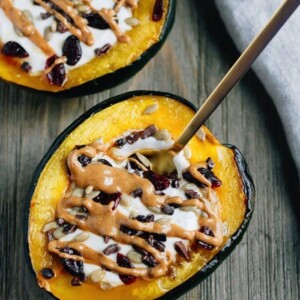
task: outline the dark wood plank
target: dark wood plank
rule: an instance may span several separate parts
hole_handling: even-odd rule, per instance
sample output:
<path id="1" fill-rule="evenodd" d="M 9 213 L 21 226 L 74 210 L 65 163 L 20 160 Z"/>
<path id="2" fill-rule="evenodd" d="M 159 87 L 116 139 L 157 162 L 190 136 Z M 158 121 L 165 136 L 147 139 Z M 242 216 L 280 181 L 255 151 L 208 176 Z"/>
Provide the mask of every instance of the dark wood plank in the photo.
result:
<path id="1" fill-rule="evenodd" d="M 83 112 L 95 104 L 113 95 L 135 89 L 147 89 L 162 90 L 181 95 L 199 105 L 205 99 L 238 56 L 237 52 L 223 26 L 212 1 L 193 1 L 188 3 L 178 0 L 177 18 L 175 26 L 167 42 L 161 51 L 136 77 L 114 89 L 93 96 L 63 100 L 48 98 L 28 93 L 6 83 L 0 82 L 0 149 L 2 165 L 0 171 L 0 299 L 51 299 L 51 297 L 38 288 L 26 264 L 23 247 L 23 237 L 25 199 L 34 169 L 57 135 Z M 220 140 L 237 145 L 245 155 L 249 164 L 257 190 L 256 210 L 248 232 L 233 254 L 229 257 L 215 273 L 180 299 L 298 299 L 300 290 L 299 283 L 299 222 L 296 218 L 296 211 L 299 211 L 299 187 L 295 169 L 289 152 L 280 121 L 271 100 L 251 71 L 230 94 L 227 99 L 209 120 L 207 124 Z"/>

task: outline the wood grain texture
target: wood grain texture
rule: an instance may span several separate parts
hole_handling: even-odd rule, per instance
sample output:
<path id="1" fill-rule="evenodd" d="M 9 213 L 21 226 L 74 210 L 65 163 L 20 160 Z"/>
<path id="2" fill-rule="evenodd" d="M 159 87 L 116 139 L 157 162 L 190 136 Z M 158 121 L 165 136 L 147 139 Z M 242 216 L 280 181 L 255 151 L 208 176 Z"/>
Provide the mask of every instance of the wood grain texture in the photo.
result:
<path id="1" fill-rule="evenodd" d="M 198 105 L 203 102 L 238 56 L 237 52 L 223 26 L 212 1 L 178 1 L 177 17 L 175 26 L 166 44 L 157 56 L 135 77 L 117 88 L 93 96 L 63 100 L 54 99 L 28 93 L 6 83 L 0 82 L 0 151 L 1 155 L 0 186 L 0 299 L 51 299 L 51 297 L 38 288 L 26 264 L 23 247 L 23 223 L 26 193 L 36 166 L 57 135 L 83 112 L 97 103 L 113 95 L 136 89 L 152 89 L 172 92 L 191 100 Z M 299 220 L 296 216 L 299 211 L 299 184 L 280 121 L 271 100 L 253 73 L 249 72 L 207 123 L 209 127 L 220 140 L 238 146 L 247 159 L 257 189 L 256 206 L 251 225 L 243 240 L 232 254 L 214 274 L 179 299 L 184 300 L 207 299 L 299 299 L 300 287 L 300 270 Z"/>

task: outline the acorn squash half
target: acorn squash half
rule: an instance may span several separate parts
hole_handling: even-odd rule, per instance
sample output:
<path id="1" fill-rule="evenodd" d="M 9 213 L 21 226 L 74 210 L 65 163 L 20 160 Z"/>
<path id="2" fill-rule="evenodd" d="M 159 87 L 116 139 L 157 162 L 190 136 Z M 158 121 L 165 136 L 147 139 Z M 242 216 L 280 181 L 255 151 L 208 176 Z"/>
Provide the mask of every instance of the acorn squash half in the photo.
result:
<path id="1" fill-rule="evenodd" d="M 191 162 L 195 163 L 211 157 L 215 164 L 213 171 L 222 181 L 222 186 L 215 189 L 220 202 L 220 215 L 227 228 L 222 245 L 209 250 L 199 247 L 192 253 L 190 261 L 182 260 L 174 266 L 172 276 L 163 276 L 150 281 L 139 279 L 131 285 L 123 285 L 107 290 L 103 290 L 98 286 L 87 281 L 75 287 L 70 284 L 72 276 L 65 271 L 56 255 L 50 254 L 47 250 L 48 239 L 42 231 L 44 225 L 55 219 L 56 206 L 61 199 L 70 182 L 66 164 L 67 155 L 79 145 L 87 145 L 101 137 L 107 142 L 130 129 L 143 129 L 153 123 L 159 128 L 167 128 L 174 139 L 177 137 L 195 113 L 195 107 L 185 99 L 169 94 L 160 92 L 138 91 L 124 94 L 105 101 L 95 106 L 80 117 L 63 132 L 56 140 L 39 165 L 35 173 L 28 197 L 28 210 L 26 214 L 26 236 L 27 240 L 26 255 L 39 285 L 59 299 L 77 299 L 78 294 L 83 299 L 173 299 L 178 297 L 207 277 L 216 269 L 239 243 L 247 228 L 254 208 L 254 187 L 245 161 L 242 155 L 236 147 L 228 145 L 222 145 L 205 126 L 205 139 L 201 140 L 196 136 L 190 141 L 189 146 L 192 153 Z M 46 280 L 40 272 L 45 268 L 54 269 L 55 277 Z M 158 109 L 149 114 L 142 113 L 154 103 L 158 103 Z"/>
<path id="2" fill-rule="evenodd" d="M 72 97 L 94 93 L 111 88 L 127 80 L 137 73 L 157 52 L 161 47 L 172 27 L 175 15 L 175 0 L 155 0 L 139 1 L 137 5 L 132 11 L 132 17 L 119 21 L 117 18 L 112 26 L 120 26 L 126 22 L 132 27 L 123 31 L 115 44 L 109 45 L 113 37 L 109 35 L 109 41 L 100 47 L 95 34 L 93 42 L 85 41 L 74 35 L 82 36 L 75 21 L 70 19 L 61 9 L 55 6 L 59 1 L 49 1 L 35 0 L 46 6 L 52 6 L 59 12 L 61 16 L 66 18 L 73 28 L 72 32 L 63 27 L 60 21 L 37 5 L 33 5 L 33 12 L 21 8 L 27 3 L 10 2 L 12 0 L 4 0 L 0 5 L 1 26 L 5 25 L 0 32 L 0 78 L 8 82 L 16 84 L 36 92 L 43 92 L 53 96 Z M 84 22 L 88 22 L 87 29 L 94 33 L 102 30 L 104 39 L 108 35 L 109 25 L 97 13 L 101 11 L 96 9 L 91 13 L 80 12 L 87 6 L 81 3 L 91 3 L 95 6 L 102 4 L 94 0 L 93 2 L 85 1 L 78 1 L 82 4 L 77 6 L 68 1 L 81 17 Z M 27 38 L 32 33 L 33 41 L 38 44 L 42 41 L 46 50 L 41 64 L 42 70 L 34 70 L 28 62 L 31 57 L 36 61 L 41 60 L 41 50 L 34 46 L 36 52 L 31 53 L 28 45 L 34 45 Z M 44 31 L 39 29 L 36 25 L 37 32 L 25 32 L 25 28 L 32 24 L 49 24 Z M 16 22 L 14 29 L 10 24 L 6 24 L 9 14 L 11 18 L 20 14 L 19 20 L 26 18 L 23 23 Z M 114 2 L 110 0 L 104 3 L 122 3 L 125 7 L 137 1 L 131 0 Z M 81 65 L 80 62 L 84 57 L 86 48 L 90 48 L 89 60 Z M 19 9 L 11 13 L 10 4 L 16 3 L 15 8 Z M 54 48 L 51 43 L 57 40 L 58 48 Z M 75 49 L 77 44 L 81 44 L 80 51 Z M 68 58 L 66 62 L 62 57 Z M 14 34 L 17 33 L 14 37 L 10 32 Z M 40 8 L 41 12 L 36 10 Z M 53 18 L 53 22 L 49 19 Z"/>

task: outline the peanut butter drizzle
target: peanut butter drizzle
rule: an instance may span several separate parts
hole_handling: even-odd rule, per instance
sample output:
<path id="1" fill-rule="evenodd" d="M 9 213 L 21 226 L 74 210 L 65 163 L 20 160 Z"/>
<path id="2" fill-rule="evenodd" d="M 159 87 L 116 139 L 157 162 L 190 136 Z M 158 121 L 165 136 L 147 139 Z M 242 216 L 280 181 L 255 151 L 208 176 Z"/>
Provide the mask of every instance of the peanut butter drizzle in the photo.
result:
<path id="1" fill-rule="evenodd" d="M 198 240 L 213 246 L 219 247 L 223 241 L 220 218 L 211 206 L 198 199 L 183 200 L 179 196 L 174 197 L 155 195 L 155 191 L 153 185 L 146 179 L 130 173 L 123 169 L 115 168 L 99 163 L 91 163 L 83 168 L 77 158 L 82 155 L 92 158 L 98 154 L 94 143 L 83 148 L 72 151 L 68 157 L 67 163 L 71 173 L 71 180 L 75 182 L 77 186 L 84 188 L 91 185 L 95 190 L 99 190 L 109 194 L 119 192 L 129 194 L 133 191 L 139 188 L 143 191 L 141 198 L 142 203 L 146 206 L 152 206 L 161 207 L 163 204 L 172 203 L 180 204 L 182 206 L 195 206 L 207 214 L 207 217 L 199 216 L 198 222 L 200 228 L 207 225 L 212 231 L 214 236 L 209 236 L 196 230 L 190 231 L 184 229 L 175 224 L 163 225 L 155 222 L 143 223 L 134 219 L 130 219 L 116 209 L 113 209 L 114 201 L 107 205 L 102 205 L 88 198 L 82 197 L 66 196 L 58 203 L 56 211 L 56 217 L 63 218 L 66 222 L 77 225 L 82 231 L 88 231 L 100 236 L 107 236 L 122 244 L 126 244 L 138 246 L 148 252 L 156 259 L 158 263 L 155 267 L 149 268 L 136 268 L 132 269 L 120 267 L 113 261 L 106 256 L 93 250 L 82 243 L 76 242 L 63 242 L 56 239 L 48 243 L 48 251 L 55 253 L 61 257 L 69 258 L 107 267 L 110 270 L 119 274 L 130 275 L 147 279 L 161 276 L 166 274 L 170 265 L 173 261 L 171 255 L 168 251 L 162 252 L 158 251 L 142 238 L 135 235 L 131 236 L 119 230 L 121 225 L 125 226 L 131 229 L 152 233 L 164 234 L 168 237 L 176 237 L 191 241 Z M 68 212 L 68 209 L 82 206 L 86 207 L 89 212 L 87 220 L 79 220 Z M 207 186 L 209 198 L 211 190 L 211 183 L 202 175 L 197 171 L 199 164 L 188 167 L 188 171 L 200 181 Z M 74 256 L 59 252 L 59 248 L 70 247 L 80 252 L 82 256 Z"/>
<path id="2" fill-rule="evenodd" d="M 1 0 L 0 3 L 0 7 L 4 11 L 5 15 L 9 18 L 13 25 L 17 28 L 38 47 L 48 56 L 51 56 L 55 54 L 54 50 L 41 35 L 35 27 L 30 20 L 29 21 L 23 13 L 18 9 L 13 6 L 12 0 Z"/>

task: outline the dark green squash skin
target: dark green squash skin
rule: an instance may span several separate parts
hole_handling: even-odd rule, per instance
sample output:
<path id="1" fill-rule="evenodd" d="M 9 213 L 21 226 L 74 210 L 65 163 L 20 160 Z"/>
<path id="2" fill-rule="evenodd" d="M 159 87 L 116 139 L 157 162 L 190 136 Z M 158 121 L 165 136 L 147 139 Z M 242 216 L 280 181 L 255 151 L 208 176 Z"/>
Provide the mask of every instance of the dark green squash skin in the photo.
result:
<path id="1" fill-rule="evenodd" d="M 247 164 L 241 152 L 234 146 L 229 144 L 224 144 L 234 152 L 235 161 L 239 171 L 243 184 L 243 189 L 246 196 L 246 210 L 243 222 L 239 228 L 227 242 L 225 246 L 198 272 L 190 278 L 165 294 L 157 299 L 164 300 L 168 299 L 172 300 L 177 298 L 184 294 L 196 286 L 210 275 L 227 257 L 235 248 L 241 240 L 250 222 L 254 208 L 255 196 L 255 190 L 252 178 L 249 172 Z M 27 203 L 27 208 L 25 211 L 25 229 L 24 237 L 25 239 L 25 254 L 28 265 L 31 270 L 34 277 L 36 276 L 31 264 L 28 240 L 28 223 L 30 204 L 32 197 L 40 175 L 49 160 L 65 139 L 72 131 L 87 119 L 96 113 L 108 107 L 131 98 L 135 96 L 150 95 L 167 97 L 178 101 L 184 104 L 196 112 L 197 108 L 187 100 L 183 98 L 166 92 L 150 91 L 140 90 L 142 91 L 134 91 L 119 95 L 104 101 L 96 105 L 83 114 L 63 131 L 57 138 L 39 164 L 34 174 L 30 189 L 26 199 Z M 58 299 L 51 294 L 52 293 L 48 292 L 54 299 Z"/>
<path id="2" fill-rule="evenodd" d="M 57 92 L 54 92 L 39 90 L 16 84 L 13 82 L 8 82 L 15 85 L 30 92 L 58 98 L 69 98 L 82 96 L 97 93 L 114 87 L 130 79 L 144 67 L 154 56 L 161 48 L 165 41 L 173 26 L 175 20 L 176 4 L 176 0 L 170 0 L 169 4 L 169 8 L 167 14 L 164 26 L 161 32 L 159 41 L 153 45 L 147 50 L 136 60 L 128 66 L 121 68 L 111 73 L 106 74 L 102 76 L 82 84 L 66 90 Z"/>

